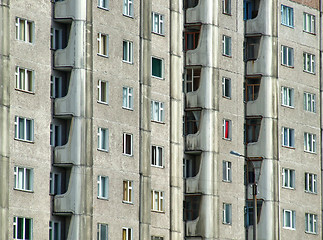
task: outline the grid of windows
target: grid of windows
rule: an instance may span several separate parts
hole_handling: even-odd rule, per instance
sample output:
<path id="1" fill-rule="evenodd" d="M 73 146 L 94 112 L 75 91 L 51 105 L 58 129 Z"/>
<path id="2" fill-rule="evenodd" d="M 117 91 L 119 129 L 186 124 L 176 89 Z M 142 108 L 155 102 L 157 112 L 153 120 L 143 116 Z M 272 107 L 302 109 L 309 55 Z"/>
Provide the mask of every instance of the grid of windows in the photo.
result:
<path id="1" fill-rule="evenodd" d="M 98 176 L 97 180 L 98 190 L 97 197 L 103 199 L 108 199 L 109 182 L 109 178 L 106 176 Z"/>
<path id="2" fill-rule="evenodd" d="M 294 148 L 295 146 L 294 129 L 289 128 L 285 127 L 283 127 L 282 130 L 282 146 Z"/>
<path id="3" fill-rule="evenodd" d="M 132 189 L 133 185 L 133 182 L 131 181 L 125 180 L 127 181 L 123 181 L 123 202 L 130 203 L 132 203 L 132 199 L 133 199 L 132 195 L 133 193 Z"/>
<path id="4" fill-rule="evenodd" d="M 164 16 L 158 13 L 154 12 L 152 12 L 152 32 L 155 33 L 159 34 L 164 35 Z"/>
<path id="5" fill-rule="evenodd" d="M 97 240 L 108 240 L 108 225 L 106 224 L 98 223 L 97 226 Z"/>
<path id="6" fill-rule="evenodd" d="M 133 109 L 133 88 L 127 87 L 123 87 L 123 108 L 129 109 Z"/>
<path id="7" fill-rule="evenodd" d="M 304 92 L 304 110 L 311 112 L 316 112 L 316 95 L 314 94 Z"/>
<path id="8" fill-rule="evenodd" d="M 98 128 L 98 149 L 101 150 L 108 151 L 109 149 L 109 133 L 108 129 L 102 128 Z"/>
<path id="9" fill-rule="evenodd" d="M 286 87 L 282 87 L 281 93 L 282 95 L 282 104 L 283 106 L 294 107 L 294 89 L 292 88 Z"/>
<path id="10" fill-rule="evenodd" d="M 154 190 L 152 191 L 151 192 L 151 208 L 152 210 L 161 212 L 164 211 L 164 192 L 160 191 L 156 191 Z"/>
<path id="11" fill-rule="evenodd" d="M 16 116 L 15 119 L 15 139 L 23 140 L 28 141 L 33 141 L 34 139 L 34 121 L 31 119 L 29 119 L 21 117 Z"/>
<path id="12" fill-rule="evenodd" d="M 232 181 L 232 173 L 231 162 L 227 161 L 223 161 L 223 181 L 230 182 Z"/>
<path id="13" fill-rule="evenodd" d="M 293 27 L 294 27 L 294 19 L 293 8 L 283 5 L 281 5 L 281 23 L 286 26 Z"/>
<path id="14" fill-rule="evenodd" d="M 309 53 L 305 53 L 304 51 L 303 56 L 303 70 L 306 72 L 313 73 L 314 75 L 315 71 L 315 55 Z"/>
<path id="15" fill-rule="evenodd" d="M 98 39 L 97 37 L 98 45 L 98 55 L 104 56 L 108 57 L 108 53 L 109 39 L 109 35 L 101 33 L 98 33 Z"/>
<path id="16" fill-rule="evenodd" d="M 98 83 L 98 102 L 101 103 L 108 104 L 109 100 L 109 85 L 107 81 L 105 81 L 99 80 Z"/>
<path id="17" fill-rule="evenodd" d="M 317 232 L 317 216 L 316 214 L 306 213 L 305 214 L 305 231 L 309 233 L 313 233 L 316 234 Z"/>
<path id="18" fill-rule="evenodd" d="M 109 0 L 98 0 L 98 7 L 101 8 L 108 9 L 109 7 Z"/>
<path id="19" fill-rule="evenodd" d="M 151 120 L 153 121 L 160 122 L 164 122 L 164 103 L 162 102 L 155 101 L 151 101 Z"/>
<path id="20" fill-rule="evenodd" d="M 151 164 L 152 166 L 163 167 L 163 148 L 159 146 L 151 146 Z"/>
<path id="21" fill-rule="evenodd" d="M 227 203 L 223 203 L 223 223 L 226 224 L 231 224 L 232 222 L 232 205 Z"/>
<path id="22" fill-rule="evenodd" d="M 222 80 L 222 96 L 227 98 L 231 98 L 231 79 L 229 78 L 223 77 Z"/>
<path id="23" fill-rule="evenodd" d="M 124 0 L 123 9 L 123 14 L 127 16 L 133 17 L 133 0 Z"/>
<path id="24" fill-rule="evenodd" d="M 130 156 L 134 155 L 133 154 L 133 135 L 131 134 L 124 133 L 123 136 L 123 154 Z"/>
<path id="25" fill-rule="evenodd" d="M 282 65 L 284 65 L 289 67 L 293 67 L 294 65 L 294 49 L 290 47 L 285 46 L 281 46 L 281 61 Z"/>
<path id="26" fill-rule="evenodd" d="M 303 30 L 306 32 L 310 33 L 315 34 L 315 16 L 311 14 L 307 13 L 304 12 L 303 15 Z"/>
<path id="27" fill-rule="evenodd" d="M 222 128 L 223 132 L 223 137 L 224 139 L 231 140 L 231 120 L 224 119 L 223 122 Z"/>
<path id="28" fill-rule="evenodd" d="M 315 174 L 309 173 L 305 173 L 305 191 L 311 193 L 317 193 L 317 175 Z"/>
<path id="29" fill-rule="evenodd" d="M 283 210 L 283 227 L 289 229 L 295 229 L 296 215 L 295 211 L 291 210 Z"/>
<path id="30" fill-rule="evenodd" d="M 34 92 L 34 71 L 23 68 L 17 66 L 16 68 L 15 77 L 16 81 L 15 84 L 15 88 L 21 90 L 30 92 Z"/>
<path id="31" fill-rule="evenodd" d="M 231 37 L 224 35 L 223 34 L 222 43 L 222 54 L 226 56 L 230 56 L 232 55 L 231 46 Z"/>
<path id="32" fill-rule="evenodd" d="M 50 221 L 49 224 L 49 240 L 61 240 L 61 222 L 57 221 Z"/>
<path id="33" fill-rule="evenodd" d="M 18 166 L 14 167 L 14 188 L 18 190 L 31 191 L 33 190 L 33 169 L 23 168 L 25 167 L 16 167 Z"/>
<path id="34" fill-rule="evenodd" d="M 129 63 L 133 63 L 133 42 L 129 41 L 123 41 L 123 61 Z"/>
<path id="35" fill-rule="evenodd" d="M 304 151 L 314 153 L 316 152 L 316 136 L 315 134 L 307 133 L 305 131 L 304 136 Z"/>
<path id="36" fill-rule="evenodd" d="M 17 40 L 21 40 L 26 42 L 33 43 L 34 41 L 34 23 L 31 21 L 26 20 L 18 17 L 16 17 L 16 38 Z"/>
<path id="37" fill-rule="evenodd" d="M 283 187 L 293 189 L 295 188 L 295 170 L 291 169 L 284 168 L 283 167 L 282 172 L 283 182 L 282 180 Z"/>
<path id="38" fill-rule="evenodd" d="M 22 240 L 32 240 L 33 238 L 33 220 L 28 218 L 20 217 L 14 217 L 13 220 L 13 239 Z"/>
<path id="39" fill-rule="evenodd" d="M 231 15 L 231 0 L 222 0 L 222 6 L 223 12 L 224 14 L 228 14 Z"/>

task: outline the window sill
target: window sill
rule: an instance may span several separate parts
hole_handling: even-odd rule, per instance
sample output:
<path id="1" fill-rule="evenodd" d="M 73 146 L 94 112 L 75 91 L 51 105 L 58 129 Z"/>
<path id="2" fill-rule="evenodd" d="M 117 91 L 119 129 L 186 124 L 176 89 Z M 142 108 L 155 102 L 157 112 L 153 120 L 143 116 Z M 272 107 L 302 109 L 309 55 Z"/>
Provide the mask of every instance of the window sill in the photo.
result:
<path id="1" fill-rule="evenodd" d="M 134 19 L 134 16 L 128 15 L 123 13 L 123 16 L 131 19 Z"/>
<path id="2" fill-rule="evenodd" d="M 162 169 L 166 168 L 164 166 L 152 165 L 151 163 L 151 166 L 157 168 Z"/>
<path id="3" fill-rule="evenodd" d="M 31 142 L 31 140 L 27 140 L 16 138 L 14 138 L 15 140 L 24 142 L 34 144 L 34 143 L 33 139 Z"/>
<path id="4" fill-rule="evenodd" d="M 122 106 L 122 110 L 123 109 L 131 111 L 135 111 L 134 110 L 133 108 L 130 108 Z"/>
<path id="5" fill-rule="evenodd" d="M 165 211 L 153 210 L 152 208 L 151 211 L 152 212 L 158 213 L 165 214 Z"/>
<path id="6" fill-rule="evenodd" d="M 232 180 L 222 180 L 222 182 L 227 183 L 232 183 Z"/>
<path id="7" fill-rule="evenodd" d="M 155 120 L 151 120 L 151 122 L 161 124 L 165 124 L 165 122 L 163 122 Z"/>
<path id="8" fill-rule="evenodd" d="M 103 200 L 108 201 L 110 199 L 102 197 L 97 197 L 98 200 Z"/>
<path id="9" fill-rule="evenodd" d="M 16 39 L 17 41 L 30 44 L 30 45 L 34 45 L 34 42 L 29 42 L 24 40 Z"/>
<path id="10" fill-rule="evenodd" d="M 283 189 L 292 190 L 297 190 L 295 188 L 291 187 L 282 186 Z"/>
<path id="11" fill-rule="evenodd" d="M 305 190 L 304 192 L 308 194 L 317 195 L 317 192 L 313 192 Z"/>
<path id="12" fill-rule="evenodd" d="M 314 111 L 304 110 L 309 113 L 316 114 L 316 111 Z"/>
<path id="13" fill-rule="evenodd" d="M 151 75 L 151 77 L 161 80 L 165 80 L 164 77 L 160 77 Z"/>
<path id="14" fill-rule="evenodd" d="M 223 140 L 229 141 L 233 140 L 230 138 L 226 138 L 222 137 Z"/>
<path id="15" fill-rule="evenodd" d="M 281 106 L 288 108 L 293 109 L 296 107 L 292 106 L 281 104 Z"/>
<path id="16" fill-rule="evenodd" d="M 304 30 L 303 31 L 303 32 L 311 35 L 316 36 L 316 33 L 315 32 L 311 32 Z"/>
<path id="17" fill-rule="evenodd" d="M 286 68 L 294 69 L 294 66 L 292 66 L 285 64 L 281 63 L 281 66 L 288 67 Z"/>
<path id="18" fill-rule="evenodd" d="M 295 228 L 289 227 L 283 227 L 284 229 L 289 230 L 297 230 Z"/>
<path id="19" fill-rule="evenodd" d="M 230 58 L 232 58 L 232 55 L 228 55 L 224 53 L 222 53 L 222 56 Z"/>
<path id="20" fill-rule="evenodd" d="M 123 153 L 123 155 L 129 157 L 133 157 L 133 154 L 129 154 Z"/>
<path id="21" fill-rule="evenodd" d="M 21 89 L 15 88 L 16 91 L 22 92 L 30 94 L 35 95 L 35 92 Z"/>
<path id="22" fill-rule="evenodd" d="M 223 12 L 222 11 L 223 15 L 230 16 L 231 18 L 232 14 L 230 13 Z"/>
<path id="23" fill-rule="evenodd" d="M 97 150 L 101 152 L 105 152 L 108 153 L 110 151 L 108 150 L 97 148 Z"/>
<path id="24" fill-rule="evenodd" d="M 104 54 L 97 53 L 98 56 L 106 58 L 109 58 L 108 55 L 104 55 Z"/>
<path id="25" fill-rule="evenodd" d="M 313 74 L 311 75 L 316 75 L 316 73 L 314 72 L 309 71 L 305 70 L 303 70 L 304 73 Z"/>
<path id="26" fill-rule="evenodd" d="M 130 205 L 134 205 L 134 203 L 132 202 L 127 201 L 123 200 L 122 203 Z"/>
<path id="27" fill-rule="evenodd" d="M 20 192 L 33 193 L 35 192 L 32 190 L 27 190 L 15 188 L 12 188 L 15 190 Z"/>
<path id="28" fill-rule="evenodd" d="M 232 223 L 221 222 L 224 224 L 222 225 L 232 226 Z"/>
<path id="29" fill-rule="evenodd" d="M 159 33 L 152 31 L 153 34 L 163 37 L 165 37 L 165 34 L 163 33 Z"/>
<path id="30" fill-rule="evenodd" d="M 98 6 L 96 7 L 99 9 L 103 9 L 101 10 L 109 11 L 109 9 L 104 7 Z"/>
<path id="31" fill-rule="evenodd" d="M 128 64 L 133 65 L 133 62 L 131 61 L 122 60 L 122 62 Z"/>
<path id="32" fill-rule="evenodd" d="M 109 106 L 109 103 L 98 100 L 97 99 L 97 103 Z"/>
<path id="33" fill-rule="evenodd" d="M 286 146 L 282 145 L 282 147 L 289 149 L 295 150 L 295 147 L 290 146 Z"/>
<path id="34" fill-rule="evenodd" d="M 316 155 L 316 152 L 312 152 L 310 151 L 304 150 L 305 153 L 314 154 Z"/>
<path id="35" fill-rule="evenodd" d="M 317 235 L 318 233 L 306 231 L 304 232 L 307 234 Z"/>
<path id="36" fill-rule="evenodd" d="M 280 24 L 287 27 L 288 27 L 292 29 L 294 29 L 294 26 L 293 25 L 289 25 L 282 23 Z"/>

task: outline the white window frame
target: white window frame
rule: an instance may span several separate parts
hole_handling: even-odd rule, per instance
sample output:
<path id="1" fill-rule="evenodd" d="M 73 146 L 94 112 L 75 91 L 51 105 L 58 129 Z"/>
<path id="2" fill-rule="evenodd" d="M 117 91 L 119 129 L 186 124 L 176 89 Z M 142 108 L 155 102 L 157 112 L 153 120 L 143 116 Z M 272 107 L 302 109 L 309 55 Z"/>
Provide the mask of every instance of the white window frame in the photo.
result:
<path id="1" fill-rule="evenodd" d="M 123 133 L 123 154 L 129 156 L 133 156 L 133 135 L 129 133 Z M 129 137 L 130 135 L 130 153 L 127 153 L 127 137 Z"/>
<path id="2" fill-rule="evenodd" d="M 291 107 L 293 108 L 294 106 L 294 90 L 293 88 L 285 87 L 283 86 L 281 89 L 282 106 Z"/>
<path id="3" fill-rule="evenodd" d="M 17 190 L 27 191 L 32 192 L 33 190 L 33 168 L 28 168 L 15 166 L 14 169 L 14 189 Z M 29 185 L 29 189 L 28 187 Z"/>
<path id="4" fill-rule="evenodd" d="M 317 216 L 316 214 L 306 213 L 305 214 L 305 232 L 308 233 L 317 234 Z"/>
<path id="5" fill-rule="evenodd" d="M 305 176 L 305 192 L 310 193 L 315 193 L 316 195 L 317 191 L 317 175 L 312 173 L 307 173 L 306 171 Z"/>
<path id="6" fill-rule="evenodd" d="M 163 147 L 154 145 L 152 145 L 151 148 L 151 166 L 163 168 L 163 156 L 164 154 L 163 149 L 164 151 Z"/>
<path id="7" fill-rule="evenodd" d="M 226 14 L 231 15 L 231 0 L 222 0 L 222 4 L 223 14 Z"/>
<path id="8" fill-rule="evenodd" d="M 16 24 L 15 22 L 16 30 L 16 39 L 22 41 L 29 43 L 33 43 L 34 41 L 34 23 L 35 22 L 31 21 L 17 17 L 16 18 Z M 24 34 L 22 37 L 20 32 L 21 28 L 21 25 L 24 25 Z"/>
<path id="9" fill-rule="evenodd" d="M 133 203 L 133 181 L 128 180 L 124 180 L 123 183 L 123 203 Z"/>
<path id="10" fill-rule="evenodd" d="M 151 200 L 152 205 L 151 207 L 152 211 L 163 212 L 164 212 L 164 193 L 163 191 L 159 191 L 153 190 L 151 191 L 152 197 L 152 202 Z"/>
<path id="11" fill-rule="evenodd" d="M 29 142 L 33 142 L 34 140 L 34 120 L 32 119 L 16 116 L 15 117 L 15 138 L 16 140 L 20 140 Z M 20 136 L 20 128 L 21 126 L 19 124 L 22 119 L 23 123 L 23 136 Z M 27 139 L 27 128 L 31 129 L 30 130 L 30 139 Z"/>
<path id="12" fill-rule="evenodd" d="M 304 110 L 307 111 L 315 113 L 316 111 L 316 95 L 311 93 L 304 92 Z"/>
<path id="13" fill-rule="evenodd" d="M 99 199 L 103 199 L 107 200 L 109 197 L 109 178 L 107 176 L 103 176 L 99 175 L 97 178 L 97 198 Z"/>
<path id="14" fill-rule="evenodd" d="M 232 163 L 228 161 L 223 161 L 223 181 L 226 182 L 232 182 Z"/>
<path id="15" fill-rule="evenodd" d="M 232 55 L 232 41 L 231 37 L 224 35 L 222 37 L 222 54 L 225 56 L 231 57 Z"/>
<path id="16" fill-rule="evenodd" d="M 132 64 L 133 62 L 133 42 L 125 40 L 123 40 L 123 62 L 129 63 Z"/>
<path id="17" fill-rule="evenodd" d="M 232 222 L 232 204 L 227 203 L 223 203 L 223 224 L 230 224 L 231 226 Z"/>
<path id="18" fill-rule="evenodd" d="M 59 221 L 49 221 L 49 239 L 52 240 L 61 240 L 61 222 Z M 58 235 L 56 239 L 55 237 L 55 233 L 58 232 Z M 56 230 L 57 227 L 57 232 Z"/>
<path id="19" fill-rule="evenodd" d="M 304 151 L 307 152 L 312 153 L 316 153 L 316 134 L 313 134 L 305 132 L 304 135 Z"/>
<path id="20" fill-rule="evenodd" d="M 223 77 L 222 80 L 222 96 L 226 98 L 231 99 L 231 79 L 226 77 Z"/>
<path id="21" fill-rule="evenodd" d="M 108 224 L 98 223 L 97 226 L 97 240 L 108 240 Z M 102 236 L 102 230 L 104 227 L 106 232 L 105 236 L 102 237 L 101 234 Z"/>
<path id="22" fill-rule="evenodd" d="M 62 49 L 63 43 L 63 30 L 61 29 L 55 28 L 53 27 L 52 26 L 50 35 L 51 39 L 51 47 L 49 47 L 53 50 Z"/>
<path id="23" fill-rule="evenodd" d="M 109 0 L 98 0 L 98 8 L 105 9 L 105 10 L 109 10 Z"/>
<path id="24" fill-rule="evenodd" d="M 288 210 L 284 209 L 283 212 L 283 228 L 293 230 L 297 229 L 296 228 L 296 212 L 293 210 Z M 287 214 L 289 217 L 289 219 L 286 218 Z"/>
<path id="25" fill-rule="evenodd" d="M 133 110 L 133 100 L 134 102 L 133 93 L 133 88 L 129 87 L 123 87 L 123 103 L 122 107 L 129 110 Z"/>
<path id="26" fill-rule="evenodd" d="M 33 219 L 31 218 L 19 217 L 15 216 L 14 218 L 13 216 L 13 239 L 20 240 L 32 240 L 33 238 Z M 26 221 L 30 221 L 29 223 L 30 227 L 29 231 L 31 236 L 26 236 Z M 23 233 L 22 236 L 23 234 L 22 238 L 18 238 L 18 233 L 19 229 L 22 229 Z M 19 221 L 19 219 L 21 219 L 23 220 L 22 224 L 23 224 L 22 228 L 18 225 Z"/>
<path id="27" fill-rule="evenodd" d="M 98 98 L 97 102 L 100 103 L 109 105 L 109 82 L 107 81 L 99 80 L 98 83 L 98 87 L 97 85 L 98 91 Z"/>
<path id="28" fill-rule="evenodd" d="M 34 91 L 34 71 L 29 69 L 24 68 L 17 66 L 16 65 L 15 78 L 16 80 L 15 85 L 15 89 L 17 90 L 21 90 L 27 92 L 33 93 Z"/>
<path id="29" fill-rule="evenodd" d="M 223 119 L 222 131 L 223 133 L 223 139 L 230 140 L 232 139 L 232 121 L 227 119 Z M 227 129 L 228 131 L 228 135 L 226 135 Z M 227 128 L 228 126 L 228 130 Z"/>
<path id="30" fill-rule="evenodd" d="M 281 48 L 281 64 L 285 66 L 292 67 L 294 67 L 294 49 L 290 47 L 282 45 Z"/>
<path id="31" fill-rule="evenodd" d="M 123 15 L 130 17 L 133 17 L 134 16 L 133 11 L 133 0 L 124 0 L 123 9 Z"/>
<path id="32" fill-rule="evenodd" d="M 164 15 L 154 12 L 152 12 L 152 32 L 160 35 L 164 35 L 165 34 L 164 25 Z"/>
<path id="33" fill-rule="evenodd" d="M 294 189 L 295 189 L 295 170 L 293 169 L 283 168 L 282 171 L 282 184 L 283 188 Z"/>
<path id="34" fill-rule="evenodd" d="M 281 24 L 290 27 L 294 28 L 294 15 L 293 8 L 290 7 L 285 5 L 281 5 Z"/>
<path id="35" fill-rule="evenodd" d="M 109 36 L 108 34 L 100 33 L 99 31 L 97 40 L 98 44 L 98 53 L 96 53 L 100 56 L 107 57 L 109 56 Z"/>
<path id="36" fill-rule="evenodd" d="M 50 192 L 49 190 L 50 195 L 56 195 L 62 194 L 62 188 L 61 190 L 62 182 L 62 174 L 57 172 L 50 172 Z"/>
<path id="37" fill-rule="evenodd" d="M 310 73 L 315 74 L 315 55 L 308 53 L 304 52 L 303 55 L 303 71 L 306 72 Z"/>
<path id="38" fill-rule="evenodd" d="M 163 123 L 164 121 L 164 104 L 165 103 L 153 100 L 151 102 L 151 120 L 155 122 Z"/>
<path id="39" fill-rule="evenodd" d="M 295 133 L 294 129 L 285 127 L 282 127 L 282 146 L 291 148 L 295 148 L 295 137 L 294 133 Z M 287 142 L 285 142 L 285 135 L 286 137 Z"/>
<path id="40" fill-rule="evenodd" d="M 98 135 L 98 150 L 104 151 L 108 152 L 109 150 L 109 132 L 108 128 L 103 128 L 99 127 L 98 130 L 97 137 Z"/>
<path id="41" fill-rule="evenodd" d="M 164 77 L 164 59 L 156 57 L 152 57 L 151 60 L 151 73 L 152 77 L 158 78 L 159 79 L 163 79 Z M 157 59 L 157 60 L 161 61 L 161 76 L 153 75 L 153 59 Z"/>
<path id="42" fill-rule="evenodd" d="M 308 33 L 315 34 L 315 25 L 316 27 L 315 20 L 315 16 L 311 14 L 304 12 L 303 15 L 303 31 Z"/>

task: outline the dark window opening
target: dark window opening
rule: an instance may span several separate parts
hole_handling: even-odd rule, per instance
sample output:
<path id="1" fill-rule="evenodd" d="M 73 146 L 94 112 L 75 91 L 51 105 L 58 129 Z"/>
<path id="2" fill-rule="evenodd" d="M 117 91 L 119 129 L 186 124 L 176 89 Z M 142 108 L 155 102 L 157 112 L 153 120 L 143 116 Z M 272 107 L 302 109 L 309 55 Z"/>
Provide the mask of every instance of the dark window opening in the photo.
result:
<path id="1" fill-rule="evenodd" d="M 261 124 L 261 118 L 248 118 L 250 119 L 246 119 L 246 141 L 247 145 L 248 143 L 257 142 L 259 137 L 260 128 Z"/>
<path id="2" fill-rule="evenodd" d="M 185 43 L 184 48 L 185 46 L 185 51 L 190 50 L 196 49 L 198 45 L 199 40 L 200 30 L 201 26 L 200 25 L 196 26 L 197 25 L 193 26 L 186 26 L 185 29 L 184 35 Z"/>
<path id="3" fill-rule="evenodd" d="M 199 0 L 185 0 L 184 3 L 184 7 L 185 9 L 189 8 L 193 8 L 197 6 L 199 2 Z"/>
<path id="4" fill-rule="evenodd" d="M 258 97 L 259 92 L 260 88 L 260 78 L 248 78 L 250 79 L 246 79 L 246 101 L 255 101 Z"/>
<path id="5" fill-rule="evenodd" d="M 244 0 L 243 11 L 244 9 L 244 20 L 252 19 L 257 17 L 259 8 L 260 0 Z"/>
<path id="6" fill-rule="evenodd" d="M 261 37 L 259 36 L 257 37 L 247 37 L 246 40 L 246 51 L 245 58 L 247 61 L 250 60 L 256 60 L 258 58 L 259 48 Z"/>
<path id="7" fill-rule="evenodd" d="M 184 220 L 187 221 L 195 220 L 199 215 L 199 210 L 200 206 L 201 196 L 197 195 L 193 196 L 187 196 L 185 197 L 184 208 Z"/>
<path id="8" fill-rule="evenodd" d="M 201 111 L 199 110 L 197 111 L 186 111 L 185 118 L 185 135 L 192 134 L 194 134 L 198 132 L 200 119 Z"/>
<path id="9" fill-rule="evenodd" d="M 184 170 L 183 174 L 184 178 L 189 178 L 194 177 L 198 174 L 200 166 L 200 157 L 196 156 L 190 156 L 186 155 L 188 156 L 183 160 L 184 162 Z"/>
<path id="10" fill-rule="evenodd" d="M 248 227 L 254 225 L 254 221 L 253 206 L 253 201 L 251 200 L 247 200 L 245 210 L 245 226 Z M 259 222 L 259 218 L 260 220 L 262 206 L 263 200 L 257 200 L 257 225 Z"/>

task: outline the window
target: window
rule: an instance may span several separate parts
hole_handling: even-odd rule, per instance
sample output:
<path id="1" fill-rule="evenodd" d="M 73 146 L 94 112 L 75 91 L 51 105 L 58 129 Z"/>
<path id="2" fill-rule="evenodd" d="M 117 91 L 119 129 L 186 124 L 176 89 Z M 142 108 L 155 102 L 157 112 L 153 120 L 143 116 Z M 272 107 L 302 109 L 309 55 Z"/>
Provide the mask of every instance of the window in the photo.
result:
<path id="1" fill-rule="evenodd" d="M 33 43 L 34 41 L 34 23 L 30 21 L 16 17 L 16 38 L 17 40 L 21 40 L 26 42 Z"/>
<path id="2" fill-rule="evenodd" d="M 151 165 L 154 166 L 159 167 L 163 167 L 163 148 L 159 146 L 151 146 Z"/>
<path id="3" fill-rule="evenodd" d="M 281 22 L 282 24 L 290 27 L 294 27 L 293 10 L 293 8 L 283 5 L 281 5 Z"/>
<path id="4" fill-rule="evenodd" d="M 304 12 L 303 15 L 303 30 L 306 32 L 315 34 L 315 16 L 311 14 L 307 13 Z"/>
<path id="5" fill-rule="evenodd" d="M 50 175 L 50 194 L 53 195 L 62 194 L 62 187 L 61 189 L 62 183 L 62 174 L 60 173 L 51 172 Z"/>
<path id="6" fill-rule="evenodd" d="M 282 104 L 283 106 L 294 107 L 294 89 L 292 88 L 286 87 L 282 87 L 281 93 L 282 95 Z"/>
<path id="7" fill-rule="evenodd" d="M 151 192 L 151 208 L 152 210 L 161 212 L 164 211 L 164 193 L 160 191 L 156 191 L 154 190 L 152 191 Z"/>
<path id="8" fill-rule="evenodd" d="M 123 61 L 129 63 L 133 63 L 133 42 L 127 41 L 123 41 Z"/>
<path id="9" fill-rule="evenodd" d="M 68 89 L 67 82 L 69 81 L 63 81 L 63 77 L 55 76 L 52 75 L 51 78 L 51 98 L 60 98 L 66 96 Z"/>
<path id="10" fill-rule="evenodd" d="M 133 0 L 124 0 L 123 10 L 123 14 L 127 16 L 133 17 Z"/>
<path id="11" fill-rule="evenodd" d="M 305 191 L 311 193 L 317 193 L 317 176 L 316 174 L 306 173 L 305 174 Z"/>
<path id="12" fill-rule="evenodd" d="M 155 101 L 151 101 L 151 120 L 153 121 L 160 122 L 164 122 L 164 103 L 162 102 Z"/>
<path id="13" fill-rule="evenodd" d="M 312 233 L 316 234 L 317 232 L 317 215 L 308 213 L 305 213 L 305 231 L 308 233 Z"/>
<path id="14" fill-rule="evenodd" d="M 232 180 L 232 175 L 231 162 L 227 161 L 223 161 L 223 181 L 227 182 L 231 182 Z"/>
<path id="15" fill-rule="evenodd" d="M 109 85 L 107 81 L 105 81 L 99 80 L 98 83 L 98 102 L 101 103 L 108 104 L 109 102 Z"/>
<path id="16" fill-rule="evenodd" d="M 223 223 L 226 224 L 231 224 L 232 222 L 232 206 L 231 204 L 223 203 Z"/>
<path id="17" fill-rule="evenodd" d="M 184 135 L 193 134 L 197 133 L 199 129 L 199 125 L 201 117 L 201 110 L 194 111 L 193 109 L 185 109 L 184 122 L 184 126 L 183 131 L 184 129 Z"/>
<path id="18" fill-rule="evenodd" d="M 316 95 L 314 94 L 304 92 L 304 110 L 312 112 L 314 112 L 315 114 L 316 110 Z"/>
<path id="19" fill-rule="evenodd" d="M 27 141 L 33 141 L 34 139 L 34 121 L 31 119 L 29 119 L 21 117 L 16 116 L 15 119 L 15 139 L 17 139 Z"/>
<path id="20" fill-rule="evenodd" d="M 189 26 L 185 26 L 184 36 L 185 44 L 184 42 L 184 47 L 185 51 L 196 49 L 197 47 L 198 46 L 200 33 L 201 25 L 187 25 Z"/>
<path id="21" fill-rule="evenodd" d="M 51 35 L 50 33 L 51 39 L 51 49 L 55 50 L 60 49 L 64 48 L 63 47 L 63 33 L 62 29 L 52 28 L 51 29 Z"/>
<path id="22" fill-rule="evenodd" d="M 61 240 L 61 222 L 55 221 L 50 221 L 49 224 L 49 240 Z"/>
<path id="23" fill-rule="evenodd" d="M 109 39 L 109 35 L 103 34 L 102 33 L 98 33 L 98 39 L 97 37 L 98 45 L 98 55 L 104 56 L 108 57 L 108 51 Z"/>
<path id="24" fill-rule="evenodd" d="M 15 77 L 16 81 L 15 88 L 21 90 L 30 92 L 34 92 L 34 71 L 23 68 L 17 66 L 16 68 Z"/>
<path id="25" fill-rule="evenodd" d="M 62 132 L 62 127 L 61 125 L 51 124 L 50 125 L 50 145 L 54 147 L 63 145 Z"/>
<path id="26" fill-rule="evenodd" d="M 245 81 L 246 86 L 245 89 L 246 93 L 245 94 L 245 100 L 248 101 L 253 101 L 257 100 L 260 88 L 260 79 L 256 78 L 257 79 L 249 78 Z"/>
<path id="27" fill-rule="evenodd" d="M 98 7 L 101 8 L 108 9 L 109 7 L 109 0 L 98 0 Z"/>
<path id="28" fill-rule="evenodd" d="M 151 236 L 151 240 L 164 240 L 164 238 L 163 237 L 155 236 Z"/>
<path id="29" fill-rule="evenodd" d="M 132 203 L 132 188 L 133 182 L 131 181 L 123 181 L 123 202 L 130 203 Z"/>
<path id="30" fill-rule="evenodd" d="M 306 72 L 313 73 L 314 75 L 315 71 L 315 55 L 307 53 L 303 53 L 303 70 Z"/>
<path id="31" fill-rule="evenodd" d="M 152 12 L 152 32 L 155 33 L 159 34 L 164 35 L 164 16 L 158 13 L 154 12 Z"/>
<path id="32" fill-rule="evenodd" d="M 231 79 L 224 77 L 222 79 L 222 96 L 227 98 L 231 98 Z"/>
<path id="33" fill-rule="evenodd" d="M 186 90 L 186 92 L 191 92 L 195 91 L 199 88 L 200 82 L 201 71 L 201 67 L 196 67 L 198 68 L 186 68 L 185 71 Z"/>
<path id="34" fill-rule="evenodd" d="M 295 187 L 295 170 L 291 169 L 289 169 L 283 168 L 282 171 L 282 175 L 283 179 L 282 184 L 283 182 L 283 187 L 288 188 L 294 189 Z"/>
<path id="35" fill-rule="evenodd" d="M 262 119 L 261 118 L 257 118 L 254 117 L 250 118 L 246 118 L 245 131 L 245 137 L 247 145 L 249 143 L 257 142 L 259 138 L 260 133 L 261 123 Z"/>
<path id="36" fill-rule="evenodd" d="M 108 226 L 109 225 L 105 224 L 98 223 L 97 226 L 97 240 L 108 240 Z"/>
<path id="37" fill-rule="evenodd" d="M 294 148 L 295 147 L 294 138 L 294 129 L 283 127 L 282 130 L 282 146 Z"/>
<path id="38" fill-rule="evenodd" d="M 163 60 L 158 58 L 152 57 L 152 76 L 155 77 L 159 78 L 163 78 L 163 68 L 164 70 L 163 64 Z"/>
<path id="39" fill-rule="evenodd" d="M 316 136 L 315 134 L 305 133 L 304 134 L 304 151 L 314 153 L 316 152 Z"/>
<path id="40" fill-rule="evenodd" d="M 294 52 L 293 48 L 285 46 L 281 46 L 281 64 L 289 67 L 293 67 L 294 65 Z"/>
<path id="41" fill-rule="evenodd" d="M 13 220 L 13 239 L 22 240 L 32 240 L 33 236 L 32 231 L 33 233 L 33 223 L 32 219 L 21 217 L 14 217 Z"/>
<path id="42" fill-rule="evenodd" d="M 122 240 L 132 240 L 132 228 L 124 228 L 126 227 L 122 228 Z"/>
<path id="43" fill-rule="evenodd" d="M 31 169 L 20 167 L 14 167 L 14 188 L 18 190 L 31 191 L 33 190 L 33 169 Z"/>
<path id="44" fill-rule="evenodd" d="M 97 194 L 98 198 L 103 199 L 108 199 L 108 193 L 109 181 L 108 177 L 104 176 L 98 176 L 97 185 L 98 183 L 98 192 Z"/>
<path id="45" fill-rule="evenodd" d="M 232 15 L 231 14 L 231 0 L 222 0 L 223 13 L 226 14 Z"/>
<path id="46" fill-rule="evenodd" d="M 232 52 L 231 54 L 231 37 L 223 35 L 222 44 L 222 54 L 226 56 L 231 56 Z"/>
<path id="47" fill-rule="evenodd" d="M 129 109 L 133 109 L 133 88 L 127 87 L 123 87 L 123 108 Z"/>
<path id="48" fill-rule="evenodd" d="M 291 210 L 283 210 L 283 227 L 286 228 L 291 229 L 295 229 L 296 215 L 295 211 Z"/>
<path id="49" fill-rule="evenodd" d="M 108 151 L 109 149 L 109 133 L 108 129 L 102 128 L 98 128 L 98 148 L 99 150 Z"/>
<path id="50" fill-rule="evenodd" d="M 133 135 L 131 134 L 124 133 L 123 136 L 123 154 L 131 156 L 133 155 L 132 148 L 133 150 L 132 143 L 133 143 L 132 139 Z"/>
<path id="51" fill-rule="evenodd" d="M 224 119 L 223 122 L 223 127 L 222 125 L 223 131 L 223 138 L 229 140 L 231 140 L 231 120 L 228 120 Z"/>

